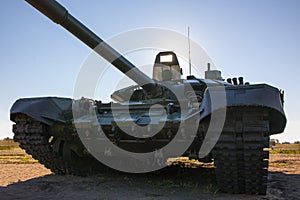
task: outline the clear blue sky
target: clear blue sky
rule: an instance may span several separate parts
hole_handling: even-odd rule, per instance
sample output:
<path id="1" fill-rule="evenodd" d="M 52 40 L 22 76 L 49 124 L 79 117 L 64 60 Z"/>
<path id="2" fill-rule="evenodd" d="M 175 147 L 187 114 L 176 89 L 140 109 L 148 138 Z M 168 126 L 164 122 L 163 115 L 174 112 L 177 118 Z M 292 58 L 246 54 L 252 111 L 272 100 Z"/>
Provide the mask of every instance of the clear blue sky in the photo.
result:
<path id="1" fill-rule="evenodd" d="M 191 29 L 191 38 L 205 49 L 225 78 L 235 76 L 244 76 L 246 80 L 252 83 L 266 83 L 285 90 L 285 110 L 288 120 L 287 127 L 284 134 L 276 136 L 281 141 L 291 141 L 300 140 L 298 129 L 300 122 L 300 111 L 299 107 L 300 95 L 299 91 L 300 67 L 300 1 L 296 0 L 229 0 L 225 1 L 221 0 L 204 1 L 198 0 L 167 0 L 161 1 L 119 0 L 101 1 L 97 0 L 83 1 L 75 1 L 59 0 L 72 14 L 106 40 L 119 33 L 138 28 L 149 27 L 154 27 L 170 29 L 186 35 L 188 25 Z M 14 101 L 21 97 L 44 96 L 72 96 L 74 84 L 81 65 L 90 51 L 85 45 L 43 16 L 25 2 L 21 0 L 2 0 L 0 10 L 1 40 L 0 53 L 0 138 L 7 137 L 12 137 L 11 127 L 12 123 L 9 120 L 9 110 Z"/>

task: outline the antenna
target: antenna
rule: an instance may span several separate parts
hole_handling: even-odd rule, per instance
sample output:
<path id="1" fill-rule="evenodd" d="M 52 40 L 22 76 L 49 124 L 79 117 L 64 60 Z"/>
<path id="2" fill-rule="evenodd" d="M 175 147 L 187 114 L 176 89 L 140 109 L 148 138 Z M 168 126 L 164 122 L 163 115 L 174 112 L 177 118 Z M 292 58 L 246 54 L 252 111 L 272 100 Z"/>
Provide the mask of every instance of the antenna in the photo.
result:
<path id="1" fill-rule="evenodd" d="M 189 26 L 188 29 L 188 47 L 189 51 L 188 49 L 189 59 L 189 75 L 191 75 L 191 61 L 190 48 L 190 35 Z"/>

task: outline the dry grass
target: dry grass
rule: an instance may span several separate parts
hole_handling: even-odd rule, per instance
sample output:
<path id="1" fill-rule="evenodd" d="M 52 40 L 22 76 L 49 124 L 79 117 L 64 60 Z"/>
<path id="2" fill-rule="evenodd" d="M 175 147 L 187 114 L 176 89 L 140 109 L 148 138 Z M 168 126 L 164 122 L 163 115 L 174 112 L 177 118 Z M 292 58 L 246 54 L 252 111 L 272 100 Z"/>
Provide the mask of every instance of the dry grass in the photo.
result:
<path id="1" fill-rule="evenodd" d="M 0 140 L 0 164 L 29 164 L 38 163 L 38 161 L 34 159 L 23 150 L 19 148 L 19 144 L 11 139 L 3 139 L 5 140 Z M 270 154 L 300 154 L 300 144 L 277 144 L 270 150 Z M 196 168 L 200 166 L 199 162 L 187 160 L 180 160 L 181 165 L 187 165 L 192 168 L 196 167 Z M 285 165 L 289 164 L 284 162 L 282 163 L 274 163 L 274 165 Z M 177 160 L 173 160 L 173 162 L 177 163 Z"/>
<path id="2" fill-rule="evenodd" d="M 271 148 L 273 149 L 271 151 L 270 149 L 270 154 L 300 154 L 300 144 L 277 144 Z"/>
<path id="3" fill-rule="evenodd" d="M 6 139 L 4 140 L 0 140 L 0 164 L 29 164 L 38 163 L 38 161 L 34 159 L 29 155 L 22 149 L 20 148 L 18 143 L 10 139 Z"/>
<path id="4" fill-rule="evenodd" d="M 273 146 L 273 150 L 300 150 L 300 144 L 275 144 L 277 145 Z"/>
<path id="5" fill-rule="evenodd" d="M 3 139 L 5 140 L 0 140 L 0 147 L 6 146 L 7 147 L 18 147 L 19 145 L 20 144 L 14 141 L 12 140 L 14 139 Z"/>
<path id="6" fill-rule="evenodd" d="M 7 146 L 0 146 L 0 150 L 10 150 L 15 148 L 17 147 Z"/>
<path id="7" fill-rule="evenodd" d="M 300 154 L 300 150 L 270 150 L 270 154 Z"/>

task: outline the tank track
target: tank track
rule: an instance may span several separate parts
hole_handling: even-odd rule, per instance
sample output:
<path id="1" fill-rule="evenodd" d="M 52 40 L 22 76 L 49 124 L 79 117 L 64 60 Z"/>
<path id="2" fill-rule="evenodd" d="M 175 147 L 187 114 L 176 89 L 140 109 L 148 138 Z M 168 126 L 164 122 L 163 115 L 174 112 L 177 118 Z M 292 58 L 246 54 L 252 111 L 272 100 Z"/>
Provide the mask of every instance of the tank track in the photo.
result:
<path id="1" fill-rule="evenodd" d="M 53 150 L 52 144 L 50 140 L 51 136 L 48 132 L 48 127 L 44 124 L 37 121 L 29 117 L 24 115 L 20 115 L 16 120 L 16 124 L 13 125 L 14 141 L 18 142 L 21 148 L 23 149 L 35 159 L 56 174 L 63 174 L 84 176 L 96 173 L 97 172 L 105 167 L 98 162 L 94 158 L 86 156 L 80 159 L 68 158 L 64 157 L 62 152 L 60 153 Z M 69 149 L 64 148 L 64 152 Z M 87 162 L 90 165 L 86 165 Z"/>
<path id="2" fill-rule="evenodd" d="M 251 108 L 251 112 L 246 110 L 232 114 L 227 114 L 224 128 L 220 138 L 212 152 L 214 160 L 217 183 L 222 192 L 233 193 L 262 194 L 266 194 L 267 184 L 269 152 L 264 149 L 268 147 L 269 139 L 268 135 L 269 128 L 268 114 L 257 111 L 253 113 Z M 96 173 L 108 169 L 92 157 L 82 157 L 75 159 L 72 157 L 65 158 L 64 153 L 54 152 L 53 145 L 50 140 L 51 136 L 48 126 L 25 115 L 20 115 L 15 120 L 16 124 L 13 125 L 14 140 L 20 143 L 20 147 L 46 167 L 56 174 L 66 174 L 84 176 Z M 67 140 L 66 139 L 64 151 L 68 150 Z"/>
<path id="3" fill-rule="evenodd" d="M 226 117 L 225 127 L 220 138 L 213 151 L 214 162 L 216 169 L 215 168 L 217 182 L 222 192 L 231 193 L 241 193 L 266 195 L 267 186 L 268 166 L 269 152 L 264 148 L 268 148 L 269 138 L 268 134 L 269 128 L 269 123 L 267 119 L 267 113 L 261 113 L 260 109 L 255 113 L 245 110 L 240 116 L 236 114 Z"/>

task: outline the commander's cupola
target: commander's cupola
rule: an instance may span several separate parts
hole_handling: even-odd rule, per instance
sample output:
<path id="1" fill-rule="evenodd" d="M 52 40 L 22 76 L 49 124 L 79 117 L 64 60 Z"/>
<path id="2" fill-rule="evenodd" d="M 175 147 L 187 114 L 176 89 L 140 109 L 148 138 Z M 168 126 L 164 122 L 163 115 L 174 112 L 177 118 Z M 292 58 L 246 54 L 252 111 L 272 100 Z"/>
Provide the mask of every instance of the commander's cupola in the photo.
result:
<path id="1" fill-rule="evenodd" d="M 171 51 L 166 51 L 168 52 L 161 52 L 157 54 L 154 65 L 153 70 L 153 79 L 157 81 L 177 81 L 181 79 L 182 71 L 182 70 L 180 67 L 177 57 L 175 53 Z"/>

